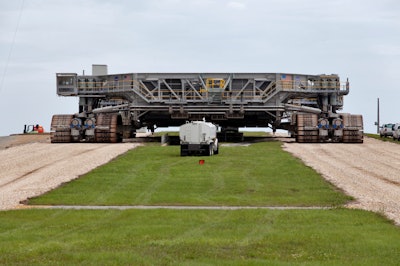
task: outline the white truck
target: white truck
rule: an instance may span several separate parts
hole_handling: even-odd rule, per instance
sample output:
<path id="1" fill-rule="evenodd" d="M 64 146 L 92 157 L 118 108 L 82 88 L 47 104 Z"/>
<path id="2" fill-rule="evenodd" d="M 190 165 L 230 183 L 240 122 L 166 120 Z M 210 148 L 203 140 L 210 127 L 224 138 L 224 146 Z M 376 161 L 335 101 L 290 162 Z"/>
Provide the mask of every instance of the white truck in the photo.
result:
<path id="1" fill-rule="evenodd" d="M 379 130 L 380 136 L 381 137 L 393 136 L 393 132 L 395 124 L 391 123 L 387 123 L 389 124 L 383 124 L 380 128 L 380 132 Z"/>
<path id="2" fill-rule="evenodd" d="M 196 155 L 212 156 L 214 154 L 218 154 L 219 151 L 217 135 L 217 127 L 213 124 L 209 122 L 201 121 L 192 121 L 187 123 L 180 126 L 179 134 L 181 151 L 180 152 L 181 156 Z"/>
<path id="3" fill-rule="evenodd" d="M 392 136 L 394 140 L 396 140 L 400 141 L 400 123 L 397 123 L 393 125 L 392 130 Z"/>

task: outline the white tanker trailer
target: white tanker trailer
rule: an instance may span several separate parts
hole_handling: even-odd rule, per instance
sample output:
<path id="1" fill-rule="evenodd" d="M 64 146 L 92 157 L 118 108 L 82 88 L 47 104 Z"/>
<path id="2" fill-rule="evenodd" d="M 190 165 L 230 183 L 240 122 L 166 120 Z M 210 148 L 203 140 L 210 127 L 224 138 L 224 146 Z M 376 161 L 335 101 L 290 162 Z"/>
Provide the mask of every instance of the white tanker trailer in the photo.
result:
<path id="1" fill-rule="evenodd" d="M 213 124 L 208 122 L 202 121 L 192 121 L 180 126 L 179 135 L 180 138 L 181 156 L 196 155 L 212 156 L 214 154 L 218 154 L 219 151 L 217 135 L 217 127 Z"/>

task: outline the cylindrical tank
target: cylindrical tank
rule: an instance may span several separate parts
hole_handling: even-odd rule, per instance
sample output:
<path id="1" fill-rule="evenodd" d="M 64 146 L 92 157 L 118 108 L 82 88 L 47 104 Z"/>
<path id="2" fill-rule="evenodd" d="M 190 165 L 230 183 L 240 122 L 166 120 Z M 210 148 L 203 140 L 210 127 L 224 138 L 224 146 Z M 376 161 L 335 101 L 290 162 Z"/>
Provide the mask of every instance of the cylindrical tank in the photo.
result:
<path id="1" fill-rule="evenodd" d="M 210 156 L 219 153 L 217 135 L 217 127 L 213 124 L 208 122 L 202 121 L 193 121 L 185 124 L 180 127 L 180 134 L 181 156 L 194 155 L 201 155 Z"/>
<path id="2" fill-rule="evenodd" d="M 217 127 L 213 124 L 208 122 L 200 121 L 192 121 L 181 126 L 180 129 L 179 133 L 180 137 L 180 141 L 185 143 L 192 144 L 208 143 L 212 142 L 216 139 L 217 131 Z"/>

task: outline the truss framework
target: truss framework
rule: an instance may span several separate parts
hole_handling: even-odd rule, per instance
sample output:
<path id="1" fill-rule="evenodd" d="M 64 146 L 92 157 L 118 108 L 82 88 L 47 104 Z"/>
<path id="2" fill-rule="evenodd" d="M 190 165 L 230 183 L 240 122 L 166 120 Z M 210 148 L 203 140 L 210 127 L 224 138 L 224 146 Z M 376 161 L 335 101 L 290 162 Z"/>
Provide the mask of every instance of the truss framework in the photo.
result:
<path id="1" fill-rule="evenodd" d="M 312 75 L 277 73 L 136 73 L 105 75 L 86 75 L 80 76 L 74 73 L 57 73 L 57 93 L 61 96 L 80 96 L 80 111 L 110 112 L 131 110 L 134 120 L 140 121 L 152 116 L 167 117 L 173 120 L 196 119 L 207 115 L 211 121 L 246 119 L 246 114 L 255 114 L 265 116 L 264 124 L 272 123 L 279 124 L 281 119 L 289 117 L 292 111 L 303 111 L 316 113 L 340 110 L 343 105 L 343 95 L 349 94 L 349 82 L 341 83 L 337 75 Z M 246 125 L 246 120 L 242 124 Z"/>

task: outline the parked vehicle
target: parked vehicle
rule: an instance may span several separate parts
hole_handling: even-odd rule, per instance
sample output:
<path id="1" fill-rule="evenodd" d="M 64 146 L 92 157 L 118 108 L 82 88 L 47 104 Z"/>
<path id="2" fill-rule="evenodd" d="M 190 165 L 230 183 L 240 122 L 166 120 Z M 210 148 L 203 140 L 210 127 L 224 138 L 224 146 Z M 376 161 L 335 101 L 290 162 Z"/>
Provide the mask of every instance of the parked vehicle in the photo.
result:
<path id="1" fill-rule="evenodd" d="M 392 135 L 394 140 L 396 140 L 400 141 L 400 123 L 397 123 L 393 126 L 392 131 Z"/>
<path id="2" fill-rule="evenodd" d="M 209 122 L 201 121 L 191 121 L 193 122 L 188 122 L 180 127 L 179 136 L 180 134 L 181 156 L 193 155 L 197 154 L 198 155 L 212 156 L 214 154 L 218 154 L 217 127 L 213 124 Z"/>
<path id="3" fill-rule="evenodd" d="M 381 128 L 380 126 L 380 137 L 384 137 L 393 136 L 393 128 L 395 125 L 396 124 L 389 123 L 387 124 L 383 124 Z"/>
<path id="4" fill-rule="evenodd" d="M 24 129 L 23 132 L 25 134 L 40 134 L 44 133 L 44 129 L 43 126 L 42 126 L 38 124 L 34 125 L 24 125 Z"/>

